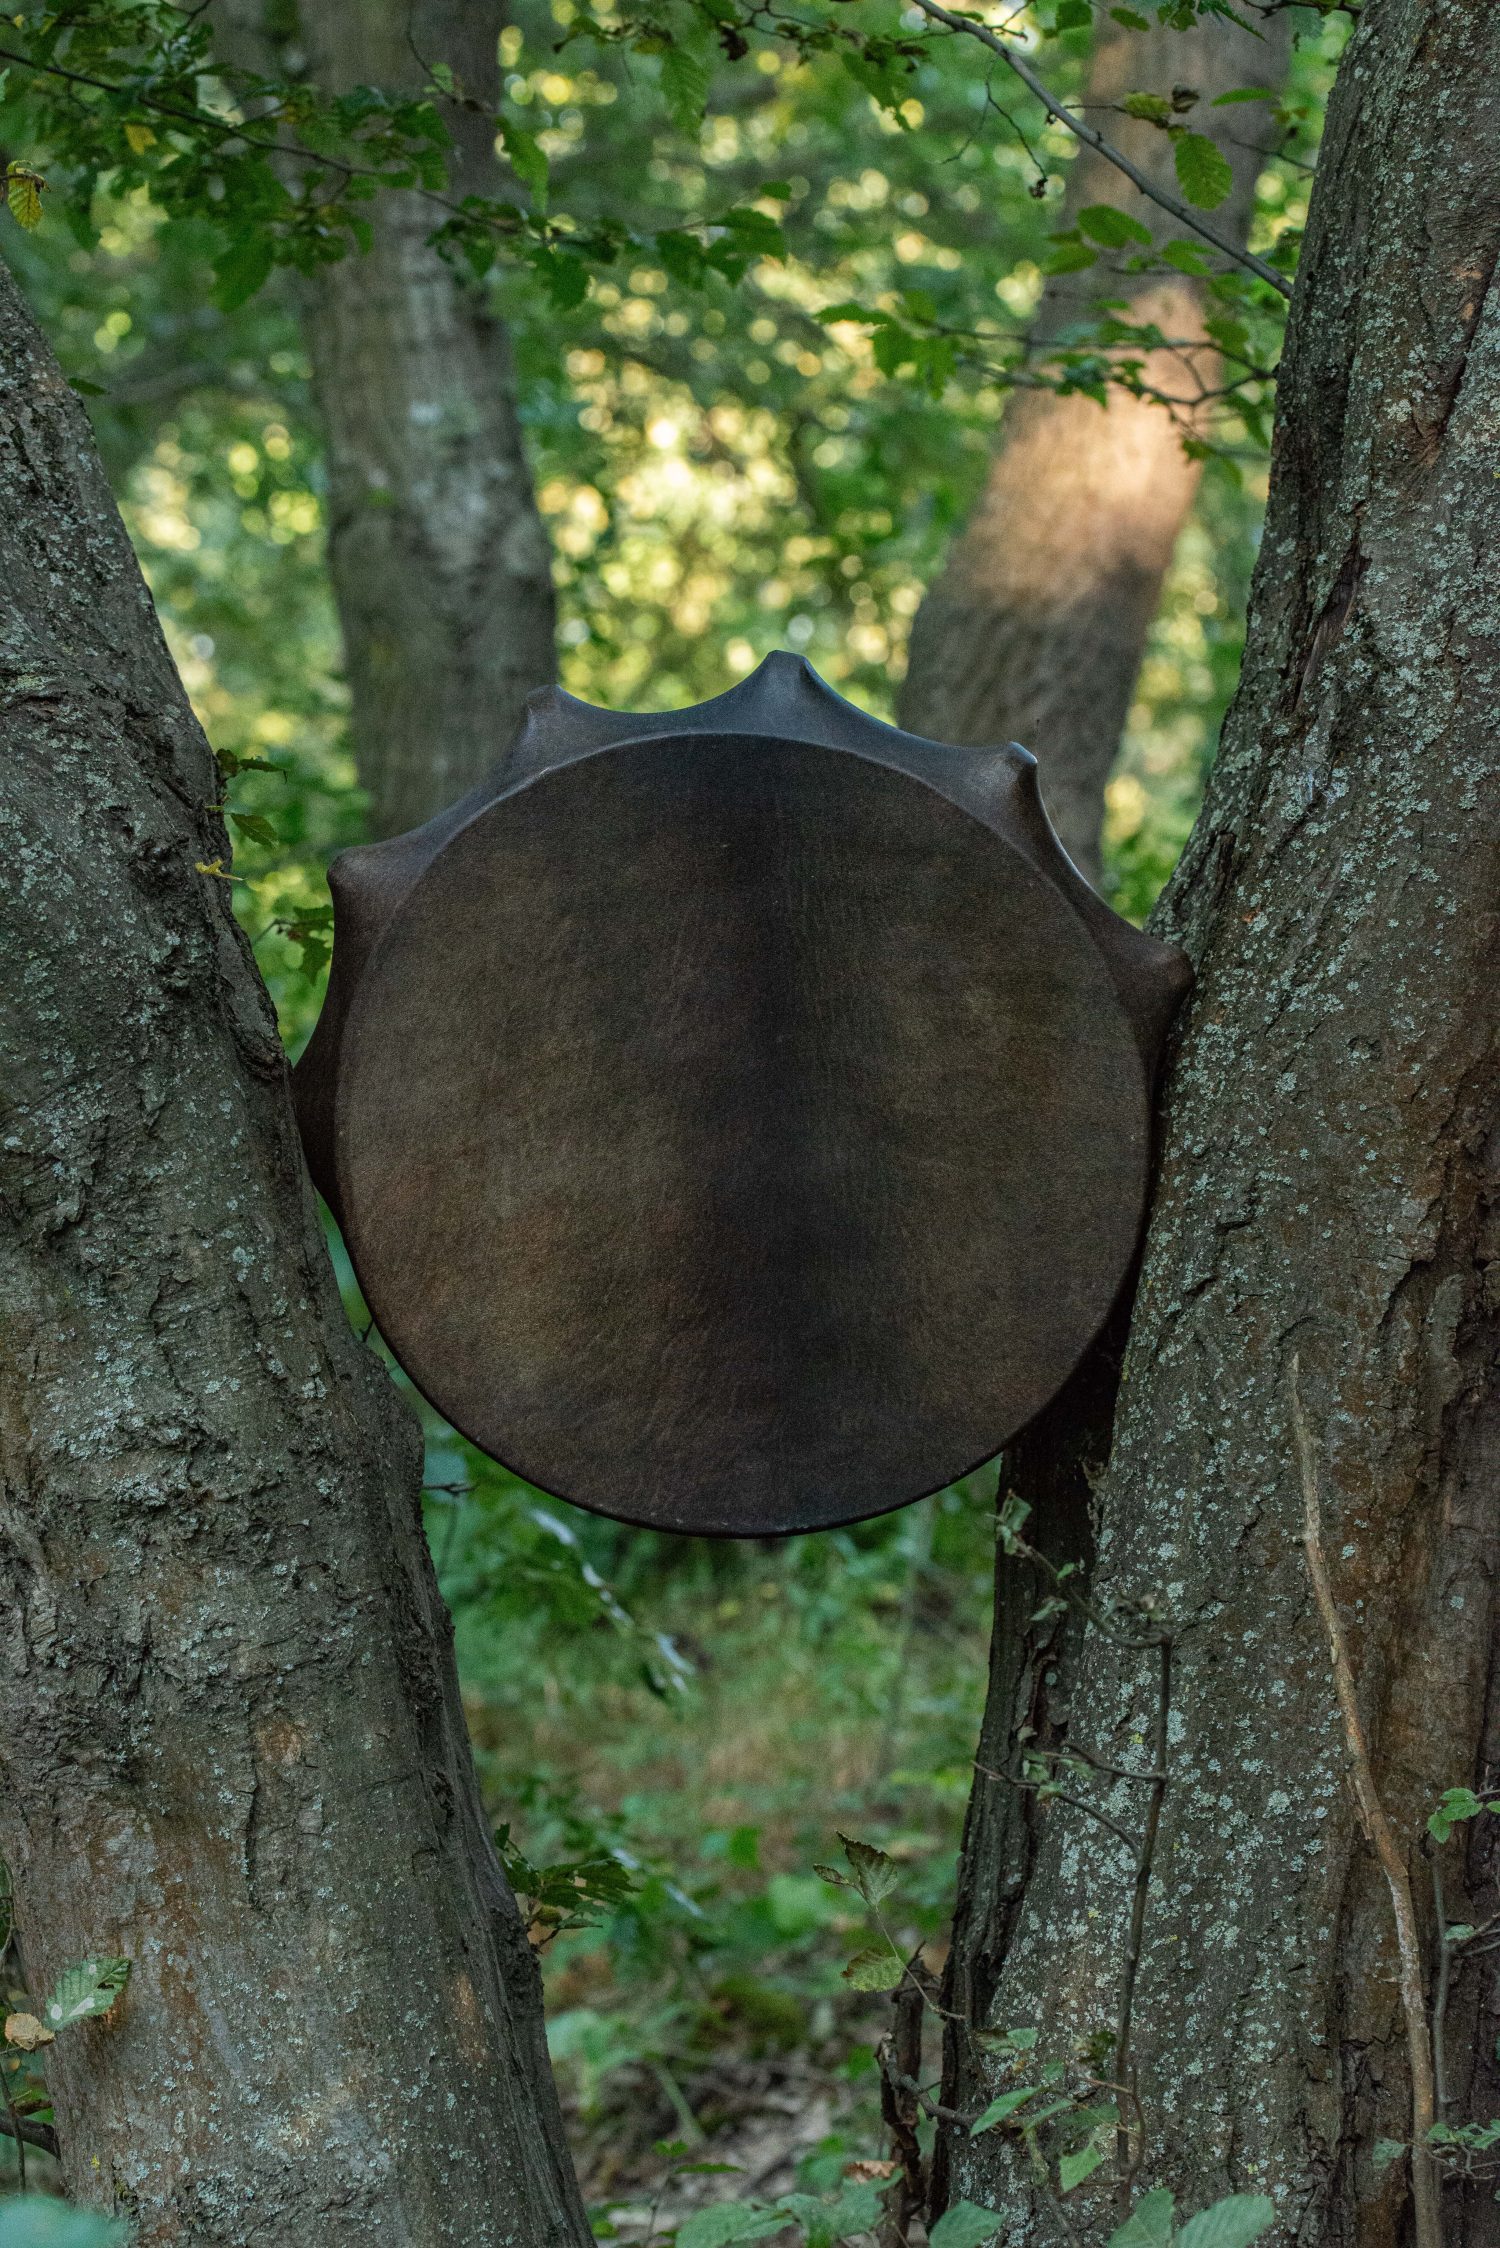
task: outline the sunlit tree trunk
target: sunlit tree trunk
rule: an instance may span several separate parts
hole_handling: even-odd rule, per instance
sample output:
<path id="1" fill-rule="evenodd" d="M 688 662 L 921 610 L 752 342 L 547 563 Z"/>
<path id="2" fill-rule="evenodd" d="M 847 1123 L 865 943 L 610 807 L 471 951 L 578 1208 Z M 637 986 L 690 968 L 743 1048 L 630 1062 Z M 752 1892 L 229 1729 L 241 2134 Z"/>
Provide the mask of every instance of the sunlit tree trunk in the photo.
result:
<path id="1" fill-rule="evenodd" d="M 1375 2165 L 1375 2140 L 1411 2137 L 1411 2089 L 1391 1893 L 1359 1829 L 1326 1636 L 1313 1599 L 1289 1400 L 1295 1355 L 1314 1456 L 1321 1531 L 1379 1789 L 1415 1889 L 1429 2016 L 1438 1988 L 1436 1913 L 1423 1821 L 1444 1788 L 1481 1784 L 1500 1767 L 1495 1631 L 1500 1435 L 1500 1083 L 1496 1070 L 1500 814 L 1496 721 L 1500 507 L 1494 433 L 1500 422 L 1500 12 L 1454 0 L 1368 0 L 1334 90 L 1291 328 L 1244 675 L 1200 823 L 1157 923 L 1194 955 L 1199 978 L 1166 1092 L 1160 1177 L 1113 1426 L 1096 1439 L 1097 1593 L 1153 1592 L 1182 1621 L 1169 1738 L 1171 1777 L 1149 1896 L 1133 2035 L 1145 2129 L 1140 2185 L 1169 2184 L 1191 2205 L 1232 2187 L 1274 2196 L 1277 2242 L 1384 2248 L 1411 2241 L 1411 2161 Z M 1108 1831 L 1062 1803 L 1040 1811 L 983 1774 L 971 1810 L 950 2002 L 978 2030 L 1037 2024 L 1051 2054 L 1114 2024 L 1126 1947 L 1131 1855 Z M 1134 1770 L 1150 1760 L 1152 1664 L 1098 1634 L 1028 1650 L 1026 1591 L 1001 1564 L 1005 1601 L 982 1764 L 1015 1771 L 1015 1715 L 1043 1745 L 1074 1743 Z M 1500 2112 L 1493 1966 L 1458 1953 L 1440 2041 L 1452 2123 Z M 947 2133 L 945 2187 L 1004 2210 L 1008 2241 L 1066 2238 L 1004 2134 Z M 1087 1550 L 1078 1442 L 1108 1380 L 1097 1368 L 1052 1436 L 1015 1463 L 1042 1537 Z M 1486 1816 L 1437 1854 L 1447 1921 L 1480 1924 L 1497 1909 L 1500 1825 Z M 1471 2248 L 1500 2239 L 1492 2179 L 1444 2188 L 1443 2241 Z M 972 2114 L 996 2081 L 996 2056 L 962 2028 L 950 2040 L 946 2101 Z M 1103 2171 L 1071 2201 L 1077 2238 L 1103 2240 L 1115 2216 Z M 1140 1827 L 1144 1788 L 1091 1779 L 1080 1789 L 1129 1829 Z"/>
<path id="2" fill-rule="evenodd" d="M 343 1317 L 301 1162 L 273 1015 L 229 906 L 214 764 L 175 675 L 78 403 L 0 269 L 0 820 L 6 841 L 0 939 L 0 1850 L 15 1880 L 26 1970 L 35 1995 L 82 1955 L 127 1955 L 129 1990 L 107 2021 L 66 2031 L 47 2052 L 66 2182 L 79 2198 L 133 2216 L 140 2248 L 315 2244 L 551 2248 L 588 2242 L 545 2057 L 538 1975 L 479 1806 L 443 1613 L 421 1533 L 417 1428 Z"/>
<path id="3" fill-rule="evenodd" d="M 1084 872 L 1097 881 L 1103 788 L 1115 756 L 1164 576 L 1196 490 L 1200 467 L 1182 449 L 1193 415 L 1115 389 L 1104 408 L 1085 397 L 1022 390 L 1009 403 L 981 497 L 916 617 L 899 705 L 902 724 L 929 737 L 965 744 L 1020 739 L 1039 756 L 1044 795 L 1065 846 Z M 1187 33 L 1126 30 L 1101 13 L 1101 27 L 1084 102 L 1086 115 L 1153 177 L 1175 187 L 1172 144 L 1167 132 L 1114 109 L 1131 90 L 1193 89 L 1199 97 L 1185 121 L 1215 140 L 1231 163 L 1235 188 L 1213 219 L 1219 231 L 1243 243 L 1248 233 L 1257 175 L 1272 134 L 1266 103 L 1212 106 L 1215 95 L 1240 87 L 1281 88 L 1287 57 L 1286 17 L 1272 17 L 1254 33 L 1210 14 Z M 1125 300 L 1122 319 L 1155 326 L 1176 348 L 1148 354 L 1142 380 L 1171 399 L 1187 402 L 1216 381 L 1217 358 L 1203 343 L 1201 287 L 1184 275 L 1107 282 L 1099 267 L 1050 282 L 1032 326 L 1042 349 L 1103 294 Z M 1185 229 L 1148 203 L 1117 168 L 1085 148 L 1070 168 L 1060 224 L 1069 227 L 1087 205 L 1124 208 L 1163 242 Z"/>
<path id="4" fill-rule="evenodd" d="M 299 295 L 328 455 L 329 556 L 352 698 L 352 746 L 377 837 L 400 832 L 445 807 L 495 764 L 518 727 L 527 694 L 556 676 L 550 546 L 536 506 L 517 407 L 508 335 L 483 286 L 428 245 L 443 212 L 414 193 L 395 191 L 366 206 L 374 237 L 369 250 L 322 269 Z M 446 64 L 480 110 L 443 102 L 455 195 L 501 193 L 491 120 L 500 88 L 497 43 L 506 12 L 490 0 L 216 0 L 228 52 L 277 70 L 302 69 L 326 91 L 424 89 L 430 63 Z"/>

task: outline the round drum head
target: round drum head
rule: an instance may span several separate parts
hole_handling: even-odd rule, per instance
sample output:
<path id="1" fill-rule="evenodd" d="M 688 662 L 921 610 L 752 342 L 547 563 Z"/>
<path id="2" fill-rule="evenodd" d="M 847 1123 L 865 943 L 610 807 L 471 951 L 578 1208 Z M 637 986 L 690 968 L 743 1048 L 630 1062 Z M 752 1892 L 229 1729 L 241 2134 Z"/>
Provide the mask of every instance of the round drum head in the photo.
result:
<path id="1" fill-rule="evenodd" d="M 1132 1256 L 1145 1190 L 1148 1124 L 1145 1066 L 1112 979 L 1072 904 L 985 821 L 893 766 L 825 746 L 729 732 L 678 733 L 619 744 L 540 774 L 462 826 L 407 893 L 360 976 L 342 1039 L 334 1130 L 338 1194 L 355 1269 L 383 1333 L 416 1383 L 461 1432 L 530 1481 L 583 1506 L 679 1532 L 758 1535 L 852 1522 L 941 1487 L 991 1455 L 1057 1390 L 1103 1321 Z"/>

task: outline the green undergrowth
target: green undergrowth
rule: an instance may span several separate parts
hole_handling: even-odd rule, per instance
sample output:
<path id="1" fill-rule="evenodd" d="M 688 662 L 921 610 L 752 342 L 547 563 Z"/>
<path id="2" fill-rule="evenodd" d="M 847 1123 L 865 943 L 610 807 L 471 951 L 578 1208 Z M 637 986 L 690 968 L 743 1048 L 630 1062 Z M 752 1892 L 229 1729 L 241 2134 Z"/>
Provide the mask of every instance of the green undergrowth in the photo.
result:
<path id="1" fill-rule="evenodd" d="M 823 2163 L 880 2153 L 873 2047 L 889 2016 L 887 1999 L 855 1988 L 842 1973 L 866 1934 L 860 1902 L 812 1870 L 839 1854 L 840 1832 L 876 1842 L 902 1867 L 899 1938 L 940 1964 L 984 1688 L 993 1556 L 993 1469 L 910 1508 L 848 1530 L 744 1544 L 669 1536 L 609 1523 L 529 1489 L 435 1423 L 429 1431 L 427 1521 L 441 1584 L 454 1613 L 461 1678 L 485 1796 L 544 1971 L 550 2040 L 588 2189 L 600 2202 L 655 2187 L 668 2145 L 743 2140 L 783 2187 Z"/>
<path id="2" fill-rule="evenodd" d="M 983 1691 L 992 1549 L 992 1473 L 873 1524 L 770 1544 L 728 1544 L 629 1530 L 540 1497 L 462 1447 L 440 1450 L 434 1481 L 474 1485 L 429 1498 L 442 1583 L 455 1613 L 460 1670 L 483 1783 L 543 1964 L 552 2048 L 589 2183 L 602 2196 L 651 2182 L 658 2140 L 703 2142 L 750 2131 L 772 2155 L 780 2111 L 788 2147 L 781 2159 L 878 2153 L 872 2051 L 889 2009 L 842 1978 L 864 1929 L 858 1905 L 812 1870 L 837 1852 L 838 1831 L 875 1840 L 902 1865 L 903 1941 L 940 1945 L 951 1905 L 954 1868 Z M 802 2139 L 810 2115 L 829 2127 Z"/>

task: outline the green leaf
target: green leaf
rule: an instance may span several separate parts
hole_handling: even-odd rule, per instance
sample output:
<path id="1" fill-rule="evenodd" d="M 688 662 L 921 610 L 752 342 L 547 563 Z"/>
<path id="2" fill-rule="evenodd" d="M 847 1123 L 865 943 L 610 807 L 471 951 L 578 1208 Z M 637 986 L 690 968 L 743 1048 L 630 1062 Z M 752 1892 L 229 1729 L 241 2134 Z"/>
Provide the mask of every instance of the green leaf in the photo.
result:
<path id="1" fill-rule="evenodd" d="M 1084 270 L 1097 262 L 1097 251 L 1079 242 L 1062 242 L 1040 262 L 1042 271 L 1051 275 Z M 1005 1550 L 1014 1550 L 1008 1545 Z"/>
<path id="2" fill-rule="evenodd" d="M 997 2214 L 965 2199 L 955 2204 L 931 2228 L 929 2234 L 929 2248 L 981 2248 L 981 2244 L 990 2240 L 1001 2230 L 1002 2218 Z"/>
<path id="3" fill-rule="evenodd" d="M 6 190 L 8 207 L 17 224 L 29 232 L 40 224 L 42 212 L 39 176 L 21 167 L 8 167 Z"/>
<path id="4" fill-rule="evenodd" d="M 1429 1834 L 1441 1844 L 1449 1839 L 1454 1825 L 1477 1816 L 1484 1807 L 1479 1798 L 1471 1789 L 1460 1787 L 1446 1790 L 1426 1823 Z"/>
<path id="5" fill-rule="evenodd" d="M 702 124 L 710 86 L 710 72 L 706 62 L 683 45 L 672 45 L 663 56 L 661 67 L 661 86 L 668 113 L 678 130 L 689 135 L 696 134 Z"/>
<path id="6" fill-rule="evenodd" d="M 1118 2109 L 1111 2104 L 1097 2107 L 1092 2106 L 1074 2107 L 1072 2120 L 1078 2127 L 1092 2129 L 1106 2128 L 1113 2129 L 1118 2127 L 1119 2118 Z"/>
<path id="7" fill-rule="evenodd" d="M 293 938 L 300 955 L 299 965 L 301 973 L 308 983 L 315 983 L 332 956 L 332 948 L 323 940 L 309 934 Z"/>
<path id="8" fill-rule="evenodd" d="M 1077 215 L 1077 225 L 1082 234 L 1104 247 L 1114 248 L 1133 243 L 1150 246 L 1152 238 L 1149 228 L 1123 211 L 1108 205 L 1094 205 L 1083 208 Z"/>
<path id="9" fill-rule="evenodd" d="M 792 2194 L 784 2197 L 781 2207 L 806 2229 L 806 2248 L 833 2248 L 834 2243 L 874 2229 L 880 2220 L 882 2189 L 870 2182 L 847 2185 L 834 2199 L 824 2201 L 807 2194 Z"/>
<path id="10" fill-rule="evenodd" d="M 1246 2248 L 1261 2237 L 1274 2221 L 1274 2206 L 1267 2196 L 1260 2194 L 1237 2194 L 1224 2198 L 1196 2216 L 1180 2229 L 1176 2248 Z"/>
<path id="11" fill-rule="evenodd" d="M 1111 2236 L 1107 2248 L 1170 2248 L 1173 2231 L 1174 2197 L 1168 2189 L 1157 2189 L 1144 2196 L 1121 2226 Z"/>
<path id="12" fill-rule="evenodd" d="M 1181 238 L 1174 238 L 1163 247 L 1160 253 L 1164 262 L 1185 274 L 1196 277 L 1210 271 L 1209 259 L 1201 245 Z"/>
<path id="13" fill-rule="evenodd" d="M 723 214 L 720 223 L 734 235 L 738 248 L 750 255 L 776 257 L 785 254 L 786 240 L 780 221 L 750 205 L 735 206 Z"/>
<path id="14" fill-rule="evenodd" d="M 218 748 L 214 754 L 219 770 L 226 780 L 246 771 L 261 771 L 275 773 L 286 779 L 288 775 L 286 767 L 257 756 L 241 756 L 225 748 Z M 331 919 L 331 909 L 318 909 L 326 912 Z"/>
<path id="15" fill-rule="evenodd" d="M 1223 106 L 1261 101 L 1275 101 L 1278 97 L 1272 89 L 1246 87 L 1230 90 L 1214 98 L 1210 106 Z"/>
<path id="16" fill-rule="evenodd" d="M 249 840 L 272 847 L 278 846 L 280 839 L 274 826 L 265 816 L 254 813 L 231 812 L 229 816 L 233 826 Z"/>
<path id="17" fill-rule="evenodd" d="M 1054 22 L 1054 30 L 1059 33 L 1088 26 L 1092 20 L 1092 11 L 1087 0 L 1061 0 Z"/>
<path id="18" fill-rule="evenodd" d="M 1031 2135 L 1047 2122 L 1063 2115 L 1071 2116 L 1074 2111 L 1074 2103 L 1071 2097 L 1065 2097 L 1048 2103 L 1041 2109 L 1031 2111 L 1022 2118 L 1022 2130 Z"/>
<path id="19" fill-rule="evenodd" d="M 867 1904 L 877 1904 L 894 1889 L 900 1878 L 899 1868 L 888 1854 L 874 1845 L 851 1838 L 839 1832 L 838 1838 L 842 1844 L 856 1886 Z"/>
<path id="20" fill-rule="evenodd" d="M 699 2209 L 687 2218 L 677 2232 L 677 2248 L 726 2248 L 729 2243 L 757 2238 L 782 2228 L 786 2219 L 778 2207 L 754 2203 L 722 2202 Z"/>
<path id="21" fill-rule="evenodd" d="M 1405 2155 L 1407 2150 L 1405 2141 L 1389 2138 L 1378 2138 L 1375 2143 L 1373 2154 L 1373 2170 L 1378 2174 Z"/>
<path id="22" fill-rule="evenodd" d="M 1187 200 L 1197 208 L 1212 209 L 1222 203 L 1233 187 L 1233 174 L 1227 159 L 1213 141 L 1203 134 L 1183 131 L 1174 137 L 1174 160 L 1178 181 Z"/>
<path id="23" fill-rule="evenodd" d="M 503 116 L 500 121 L 500 137 L 506 157 L 517 179 L 530 192 L 535 209 L 540 213 L 547 209 L 550 173 L 547 157 L 535 136 Z"/>
<path id="24" fill-rule="evenodd" d="M 911 94 L 907 71 L 895 67 L 891 61 L 860 50 L 845 47 L 840 49 L 839 58 L 847 74 L 903 129 L 909 129 L 908 122 L 901 114 L 902 105 Z"/>
<path id="25" fill-rule="evenodd" d="M 577 256 L 541 245 L 532 255 L 532 262 L 546 284 L 552 304 L 560 310 L 571 310 L 582 303 L 588 294 L 589 274 L 586 264 Z"/>
<path id="26" fill-rule="evenodd" d="M 842 1977 L 853 1989 L 866 1992 L 890 1991 L 902 1981 L 905 1966 L 900 1957 L 888 1948 L 871 1947 L 858 1952 L 842 1970 Z"/>
<path id="27" fill-rule="evenodd" d="M 828 1865 L 814 1863 L 813 1873 L 822 1881 L 833 1886 L 853 1891 L 857 1890 L 857 1885 L 849 1876 L 839 1869 Z"/>
<path id="28" fill-rule="evenodd" d="M 1063 2154 L 1059 2161 L 1059 2180 L 1062 2193 L 1067 2194 L 1094 2172 L 1106 2159 L 1105 2150 L 1095 2146 L 1087 2146 L 1075 2152 Z"/>
<path id="29" fill-rule="evenodd" d="M 262 227 L 235 236 L 214 263 L 215 284 L 214 295 L 216 305 L 223 311 L 231 311 L 243 304 L 259 290 L 271 272 L 274 262 L 274 246 L 270 234 Z"/>
<path id="30" fill-rule="evenodd" d="M 1039 2086 L 1023 2086 L 1004 2093 L 993 2099 L 970 2128 L 970 2137 L 978 2136 L 1007 2120 L 1031 2100 L 1040 2088 Z"/>
<path id="31" fill-rule="evenodd" d="M 1148 31 L 1151 27 L 1148 19 L 1129 7 L 1117 6 L 1110 9 L 1111 18 L 1129 29 L 1140 31 Z"/>
<path id="32" fill-rule="evenodd" d="M 64 1970 L 45 2004 L 44 2017 L 47 2026 L 57 2032 L 78 2021 L 108 2013 L 121 1995 L 129 1978 L 131 1962 L 122 1958 L 88 1958 Z"/>
<path id="33" fill-rule="evenodd" d="M 1250 350 L 1250 338 L 1244 323 L 1231 317 L 1216 314 L 1205 320 L 1205 330 L 1226 356 L 1247 363 Z"/>
<path id="34" fill-rule="evenodd" d="M 1024 1542 L 1023 1532 L 1032 1508 L 1013 1491 L 1006 1498 L 998 1510 L 996 1525 L 997 1540 L 1005 1554 L 1014 1554 Z M 1093 262 L 1093 253 L 1089 252 L 1087 262 Z"/>
<path id="35" fill-rule="evenodd" d="M 662 265 L 671 277 L 689 287 L 701 287 L 707 267 L 704 249 L 696 237 L 681 229 L 663 230 L 655 236 L 655 246 Z"/>

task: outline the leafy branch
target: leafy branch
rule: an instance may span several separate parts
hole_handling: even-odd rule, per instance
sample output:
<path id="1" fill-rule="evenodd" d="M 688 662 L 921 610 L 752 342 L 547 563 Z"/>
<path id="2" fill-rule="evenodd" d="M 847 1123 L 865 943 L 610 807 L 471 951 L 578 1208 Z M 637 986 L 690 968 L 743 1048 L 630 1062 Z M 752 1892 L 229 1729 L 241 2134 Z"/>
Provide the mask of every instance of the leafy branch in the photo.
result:
<path id="1" fill-rule="evenodd" d="M 778 220 L 751 202 L 671 228 L 642 230 L 602 216 L 584 224 L 547 214 L 548 164 L 540 145 L 501 109 L 491 120 L 530 202 L 451 193 L 446 165 L 451 138 L 437 102 L 463 98 L 446 66 L 434 63 L 430 87 L 415 98 L 364 86 L 340 97 L 227 66 L 213 54 L 207 24 L 157 0 L 79 0 L 67 10 L 18 17 L 0 51 L 0 89 L 11 71 L 23 79 L 39 109 L 38 130 L 75 174 L 69 204 L 84 217 L 97 179 L 107 174 L 119 190 L 144 185 L 166 212 L 206 218 L 220 229 L 226 243 L 215 263 L 219 307 L 230 310 L 254 294 L 279 262 L 307 273 L 370 245 L 370 221 L 359 207 L 385 189 L 412 193 L 435 209 L 434 247 L 484 277 L 503 250 L 531 265 L 562 310 L 582 302 L 592 266 L 608 267 L 634 251 L 654 254 L 684 284 L 701 288 L 714 273 L 734 283 L 754 259 L 785 253 Z M 42 174 L 13 163 L 6 174 L 9 205 L 19 224 L 34 226 L 41 217 Z M 200 82 L 225 96 L 220 106 L 200 95 Z M 301 175 L 295 193 L 286 180 L 289 166 Z M 756 199 L 776 198 L 772 182 Z"/>
<path id="2" fill-rule="evenodd" d="M 1288 279 L 1255 253 L 1239 246 L 1209 223 L 1198 208 L 1153 181 L 1143 169 L 1050 91 L 1044 79 L 1018 50 L 974 18 L 951 11 L 936 0 L 912 0 L 923 15 L 954 32 L 974 38 L 1004 61 L 1059 125 L 1118 169 L 1144 196 L 1207 241 L 1222 254 L 1288 299 L 1292 292 Z"/>
<path id="3" fill-rule="evenodd" d="M 638 1874 L 615 1855 L 599 1854 L 537 1867 L 511 1843 L 509 1823 L 495 1830 L 494 1841 L 506 1877 L 523 1909 L 528 1939 L 536 1951 L 541 1951 L 560 1935 L 596 1924 L 625 1905 L 640 1884 Z"/>

